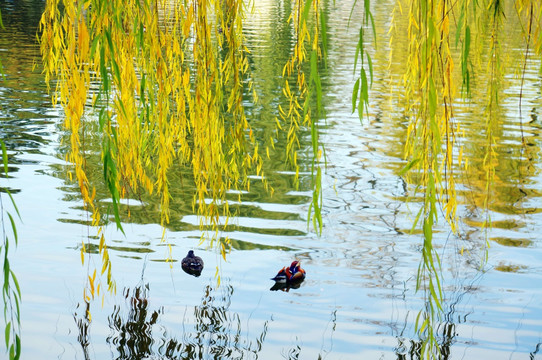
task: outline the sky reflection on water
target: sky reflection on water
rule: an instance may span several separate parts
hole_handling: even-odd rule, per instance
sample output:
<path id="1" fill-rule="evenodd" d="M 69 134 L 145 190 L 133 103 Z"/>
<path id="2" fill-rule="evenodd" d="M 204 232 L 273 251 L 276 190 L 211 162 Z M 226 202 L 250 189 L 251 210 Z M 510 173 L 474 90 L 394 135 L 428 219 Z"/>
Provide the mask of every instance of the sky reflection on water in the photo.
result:
<path id="1" fill-rule="evenodd" d="M 20 241 L 11 263 L 22 287 L 23 359 L 127 358 L 262 359 L 360 359 L 417 359 L 420 343 L 414 332 L 415 315 L 424 305 L 423 294 L 414 292 L 421 238 L 409 234 L 417 199 L 406 205 L 401 200 L 408 196 L 408 185 L 396 173 L 404 165 L 401 155 L 405 126 L 399 110 L 388 105 L 383 83 L 374 83 L 373 115 L 362 124 L 350 111 L 352 44 L 358 29 L 343 30 L 350 8 L 346 3 L 331 5 L 329 67 L 322 81 L 326 89 L 326 122 L 322 124 L 322 140 L 326 146 L 329 165 L 324 181 L 324 233 L 319 237 L 307 230 L 305 218 L 310 194 L 305 187 L 293 192 L 291 172 L 284 166 L 279 147 L 270 164 L 276 193 L 272 198 L 256 184 L 239 207 L 240 216 L 227 234 L 233 239 L 234 249 L 225 262 L 214 251 L 201 246 L 197 252 L 205 259 L 206 268 L 199 279 L 182 273 L 179 262 L 191 248 L 197 248 L 200 236 L 197 219 L 190 211 L 190 184 L 174 189 L 172 224 L 168 231 L 173 267 L 167 263 L 168 249 L 160 240 L 156 203 L 149 199 L 130 202 L 133 217 L 125 223 L 126 236 L 107 228 L 118 295 L 105 298 L 103 308 L 98 300 L 91 303 L 92 323 L 85 320 L 86 303 L 81 299 L 88 270 L 100 263 L 81 266 L 79 251 L 82 241 L 96 241 L 74 184 L 66 177 L 61 112 L 52 108 L 39 68 L 31 72 L 32 64 L 40 60 L 31 25 L 37 23 L 41 1 L 27 2 L 26 6 L 1 3 L 6 30 L 0 33 L 1 56 L 7 77 L 1 84 L 0 132 L 9 150 L 10 179 L 0 178 L 2 186 L 13 192 L 24 222 L 18 225 Z M 436 230 L 436 242 L 442 255 L 445 297 L 444 316 L 437 330 L 444 358 L 541 359 L 542 323 L 542 278 L 540 177 L 540 95 L 524 105 L 532 121 L 522 126 L 530 147 L 520 154 L 517 121 L 510 120 L 502 132 L 504 160 L 501 170 L 502 185 L 497 191 L 503 203 L 493 209 L 494 224 L 487 266 L 480 272 L 481 244 L 480 218 L 465 201 L 461 209 L 466 216 L 461 243 L 452 238 L 443 223 Z M 253 125 L 264 135 L 281 99 L 280 80 L 270 76 L 283 66 L 291 41 L 288 27 L 283 25 L 288 3 L 259 2 L 256 15 L 247 22 L 247 42 L 254 45 L 252 64 L 255 78 L 267 79 L 256 88 L 266 95 L 251 111 Z M 296 257 L 309 274 L 300 287 L 287 292 L 270 290 L 270 277 Z M 511 99 L 502 112 L 512 119 L 518 116 Z M 383 79 L 382 71 L 388 63 L 375 64 L 376 79 Z M 513 174 L 522 165 L 525 177 L 516 181 Z M 466 135 L 474 151 L 478 145 L 475 135 Z M 217 288 L 215 274 L 217 267 L 223 281 Z M 377 20 L 385 23 L 385 13 L 377 12 Z M 459 256 L 460 245 L 471 251 Z"/>

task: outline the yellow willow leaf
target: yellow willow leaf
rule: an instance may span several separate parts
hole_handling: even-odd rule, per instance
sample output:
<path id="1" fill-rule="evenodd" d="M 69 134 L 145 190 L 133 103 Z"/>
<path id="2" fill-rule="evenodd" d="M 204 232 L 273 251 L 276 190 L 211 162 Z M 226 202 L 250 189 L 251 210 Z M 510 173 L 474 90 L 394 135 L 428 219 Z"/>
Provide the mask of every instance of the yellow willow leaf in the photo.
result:
<path id="1" fill-rule="evenodd" d="M 452 78 L 453 71 L 454 67 L 454 63 L 453 59 L 451 55 L 449 55 L 446 57 L 447 65 L 447 78 L 451 80 Z"/>
<path id="2" fill-rule="evenodd" d="M 109 284 L 109 288 L 110 290 L 112 285 L 111 276 L 111 268 L 109 265 L 107 275 L 107 283 Z"/>
<path id="3" fill-rule="evenodd" d="M 95 294 L 94 283 L 93 279 L 89 276 L 88 275 L 90 289 L 89 290 L 92 297 L 94 297 Z"/>
<path id="4" fill-rule="evenodd" d="M 103 233 L 100 238 L 99 246 L 99 250 L 100 254 L 102 252 L 105 240 L 104 235 L 103 237 Z"/>
<path id="5" fill-rule="evenodd" d="M 229 216 L 226 216 L 225 219 L 224 226 L 223 224 L 224 228 L 226 228 L 229 222 Z"/>
<path id="6" fill-rule="evenodd" d="M 441 32 L 445 35 L 443 36 L 447 36 L 449 32 L 449 16 L 446 14 L 442 20 L 441 23 Z"/>
<path id="7" fill-rule="evenodd" d="M 293 97 L 292 96 L 289 85 L 289 82 L 286 80 L 284 84 L 283 93 L 284 91 L 285 96 L 287 96 L 289 98 Z"/>
<path id="8" fill-rule="evenodd" d="M 106 261 L 104 261 L 102 267 L 101 271 L 101 275 L 102 275 L 106 272 L 105 271 L 108 267 L 109 263 Z"/>
<path id="9" fill-rule="evenodd" d="M 282 75 L 284 78 L 287 72 L 289 76 L 290 72 L 289 69 L 288 71 L 289 66 L 288 62 L 283 68 Z"/>
<path id="10" fill-rule="evenodd" d="M 88 31 L 86 25 L 84 21 L 80 21 L 79 23 L 78 32 L 78 38 L 79 48 L 81 58 L 86 59 L 88 55 L 89 47 L 89 36 Z"/>
<path id="11" fill-rule="evenodd" d="M 225 262 L 226 260 L 226 254 L 225 247 L 223 243 L 221 243 L 221 253 L 222 257 L 224 260 Z"/>

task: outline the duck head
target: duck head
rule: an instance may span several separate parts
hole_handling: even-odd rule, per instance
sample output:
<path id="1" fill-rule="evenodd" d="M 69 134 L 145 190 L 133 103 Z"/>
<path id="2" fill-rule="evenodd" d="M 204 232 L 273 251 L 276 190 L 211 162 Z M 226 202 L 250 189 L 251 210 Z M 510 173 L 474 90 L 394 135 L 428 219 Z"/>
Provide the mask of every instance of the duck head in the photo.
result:
<path id="1" fill-rule="evenodd" d="M 299 271 L 300 267 L 300 262 L 296 260 L 292 262 L 289 269 L 290 273 L 294 274 L 295 273 Z"/>

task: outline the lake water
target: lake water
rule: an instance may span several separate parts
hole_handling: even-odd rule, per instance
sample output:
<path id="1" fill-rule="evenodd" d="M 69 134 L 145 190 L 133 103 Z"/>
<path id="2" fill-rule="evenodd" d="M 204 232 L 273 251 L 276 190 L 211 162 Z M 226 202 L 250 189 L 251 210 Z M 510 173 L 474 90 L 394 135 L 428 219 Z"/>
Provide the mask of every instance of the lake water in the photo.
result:
<path id="1" fill-rule="evenodd" d="M 407 121 L 390 97 L 385 30 L 394 3 L 381 2 L 375 11 L 380 49 L 372 52 L 375 74 L 369 117 L 362 124 L 351 110 L 352 69 L 358 28 L 344 26 L 350 14 L 351 3 L 328 3 L 330 40 L 327 69 L 323 72 L 324 104 L 327 117 L 321 124 L 321 140 L 326 149 L 328 165 L 324 178 L 324 228 L 320 237 L 307 229 L 306 216 L 311 197 L 308 174 L 302 175 L 300 188 L 295 190 L 292 171 L 284 164 L 280 146 L 272 156 L 266 171 L 276 194 L 268 195 L 255 183 L 243 200 L 233 229 L 227 233 L 234 245 L 225 262 L 215 250 L 199 244 L 201 233 L 196 216 L 190 212 L 191 188 L 176 181 L 167 241 L 172 245 L 173 269 L 165 261 L 169 255 L 167 246 L 162 242 L 156 202 L 141 206 L 134 201 L 131 219 L 124 218 L 125 237 L 110 225 L 107 234 L 117 294 L 90 302 L 91 322 L 85 320 L 86 305 L 82 298 L 88 274 L 102 265 L 98 254 L 82 267 L 80 256 L 81 242 L 96 241 L 76 186 L 67 176 L 62 111 L 52 106 L 40 69 L 40 56 L 35 34 L 43 1 L 0 2 L 5 29 L 0 32 L 0 54 L 6 77 L 0 81 L 0 135 L 9 147 L 9 178 L 0 177 L 0 186 L 12 191 L 23 221 L 18 223 L 19 246 L 11 249 L 10 260 L 21 287 L 22 359 L 417 359 L 420 344 L 414 328 L 415 317 L 425 305 L 424 293 L 414 291 L 423 237 L 409 234 L 419 201 L 416 197 L 405 203 L 409 187 L 398 174 L 405 161 L 401 160 Z M 493 223 L 485 267 L 479 268 L 485 254 L 485 240 L 480 225 L 483 219 L 467 199 L 477 187 L 476 159 L 469 180 L 461 184 L 461 239 L 453 235 L 442 220 L 436 228 L 434 239 L 443 263 L 444 312 L 436 331 L 446 359 L 542 359 L 542 209 L 541 190 L 541 78 L 536 63 L 527 68 L 522 113 L 518 109 L 519 80 L 507 79 L 501 108 L 503 121 L 497 130 L 499 163 L 491 213 Z M 249 119 L 257 134 L 267 135 L 281 101 L 281 80 L 274 75 L 281 73 L 292 40 L 289 27 L 285 25 L 291 3 L 258 1 L 246 25 L 247 43 L 252 50 L 251 67 L 261 102 L 248 108 Z M 483 102 L 474 101 L 457 114 L 467 129 L 462 140 L 467 154 L 475 160 L 483 145 Z M 308 276 L 298 289 L 270 291 L 273 282 L 269 278 L 294 259 L 299 259 Z M 206 261 L 201 277 L 192 277 L 181 271 L 180 261 L 191 248 Z M 6 194 L 2 194 L 3 207 L 12 212 Z M 521 147 L 521 130 L 528 146 Z M 310 133 L 301 141 L 310 144 Z M 217 268 L 222 280 L 217 287 Z"/>

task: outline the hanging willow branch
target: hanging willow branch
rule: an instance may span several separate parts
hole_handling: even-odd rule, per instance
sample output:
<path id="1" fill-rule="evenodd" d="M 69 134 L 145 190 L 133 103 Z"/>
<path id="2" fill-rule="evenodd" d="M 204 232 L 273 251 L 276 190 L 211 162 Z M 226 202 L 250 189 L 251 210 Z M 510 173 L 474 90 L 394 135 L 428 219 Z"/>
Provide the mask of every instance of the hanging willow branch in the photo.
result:
<path id="1" fill-rule="evenodd" d="M 289 103 L 285 110 L 279 104 L 279 114 L 287 129 L 287 145 L 286 150 L 289 161 L 295 167 L 296 173 L 295 178 L 298 182 L 299 176 L 298 151 L 300 147 L 298 136 L 300 128 L 309 128 L 311 132 L 311 139 L 313 158 L 311 166 L 311 172 L 313 183 L 313 197 L 309 208 L 308 223 L 312 220 L 313 226 L 317 232 L 321 232 L 323 227 L 321 211 L 322 207 L 322 196 L 321 187 L 323 152 L 319 139 L 318 120 L 323 115 L 322 104 L 322 90 L 319 73 L 319 67 L 326 50 L 327 43 L 325 35 L 326 29 L 325 17 L 321 13 L 320 0 L 298 0 L 288 21 L 292 23 L 296 38 L 291 57 L 285 65 L 282 74 L 284 81 L 283 93 Z M 316 108 L 310 104 L 315 98 Z M 309 65 L 308 78 L 306 69 Z"/>
<path id="2" fill-rule="evenodd" d="M 103 234 L 104 218 L 97 203 L 95 186 L 89 179 L 89 170 L 86 166 L 89 136 L 100 136 L 104 180 L 109 190 L 115 222 L 121 231 L 119 203 L 123 199 L 143 193 L 156 194 L 161 198 L 161 224 L 164 230 L 169 222 L 170 193 L 168 180 L 174 164 L 190 165 L 196 189 L 193 200 L 193 208 L 201 217 L 201 227 L 210 225 L 214 233 L 211 242 L 220 241 L 217 247 L 224 258 L 229 250 L 229 241 L 218 237 L 219 226 L 226 226 L 230 214 L 225 194 L 231 189 L 250 189 L 249 175 L 254 173 L 264 179 L 258 147 L 247 122 L 242 103 L 242 93 L 252 86 L 246 78 L 248 67 L 242 29 L 245 4 L 239 0 L 194 0 L 185 2 L 104 0 L 68 1 L 48 0 L 41 22 L 41 45 L 46 79 L 57 78 L 56 93 L 66 115 L 65 126 L 70 135 L 70 150 L 66 160 L 72 164 L 86 209 L 92 214 L 92 225 L 97 227 L 100 238 L 99 249 L 102 259 L 102 274 L 107 273 L 107 288 L 112 292 L 115 288 L 111 275 L 111 263 Z M 89 275 L 87 300 L 100 292 L 100 286 L 95 286 L 96 277 Z M 83 243 L 81 254 L 84 263 L 87 244 Z"/>

